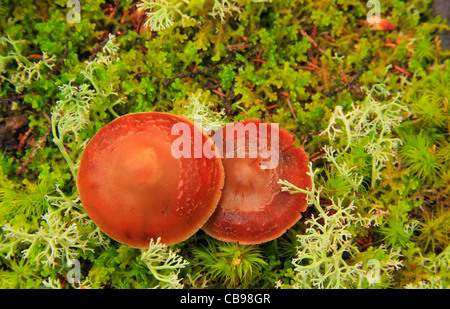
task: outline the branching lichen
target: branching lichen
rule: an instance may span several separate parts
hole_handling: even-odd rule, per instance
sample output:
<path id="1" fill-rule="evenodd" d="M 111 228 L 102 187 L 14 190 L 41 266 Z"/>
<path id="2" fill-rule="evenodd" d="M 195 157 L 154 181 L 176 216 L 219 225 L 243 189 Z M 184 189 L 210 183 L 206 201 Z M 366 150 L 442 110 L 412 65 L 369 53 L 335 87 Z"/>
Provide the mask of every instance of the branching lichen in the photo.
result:
<path id="1" fill-rule="evenodd" d="M 364 269 L 364 261 L 356 261 L 360 252 L 353 241 L 353 236 L 350 230 L 350 226 L 362 226 L 367 223 L 357 213 L 357 208 L 352 201 L 346 204 L 341 198 L 332 198 L 330 206 L 322 207 L 321 198 L 322 187 L 316 188 L 314 179 L 319 170 L 312 171 L 312 164 L 309 173 L 313 181 L 312 189 L 307 190 L 301 189 L 286 181 L 280 180 L 279 182 L 282 186 L 282 190 L 292 194 L 303 193 L 307 195 L 308 202 L 318 211 L 317 217 L 313 215 L 304 222 L 307 228 L 304 234 L 297 235 L 298 244 L 296 257 L 292 261 L 295 273 L 294 282 L 291 287 L 298 288 L 361 288 L 365 284 L 373 285 L 376 281 L 368 275 L 368 271 Z M 401 267 L 401 261 L 397 260 L 400 255 L 399 251 L 391 251 L 387 260 L 378 261 L 380 272 L 390 272 Z M 386 248 L 382 246 L 377 249 L 384 252 Z"/>
<path id="2" fill-rule="evenodd" d="M 79 249 L 84 253 L 88 251 L 94 252 L 88 245 L 88 241 L 79 231 L 76 223 L 65 223 L 57 213 L 48 211 L 43 217 L 39 228 L 36 232 L 31 233 L 25 228 L 13 228 L 9 223 L 5 224 L 2 228 L 5 238 L 13 240 L 8 243 L 4 243 L 0 244 L 0 251 L 7 250 L 6 258 L 13 257 L 17 245 L 25 244 L 27 247 L 21 251 L 22 258 L 30 260 L 37 264 L 42 264 L 53 267 L 63 264 L 68 261 L 79 257 Z"/>
<path id="3" fill-rule="evenodd" d="M 86 238 L 90 240 L 91 244 L 95 244 L 107 248 L 110 242 L 109 238 L 104 236 L 103 232 L 94 223 L 89 217 L 86 212 L 82 204 L 78 195 L 74 193 L 74 196 L 67 196 L 56 184 L 56 192 L 60 195 L 56 196 L 46 196 L 49 205 L 52 206 L 52 212 L 61 216 L 66 217 L 70 217 L 74 222 L 78 222 L 79 225 L 84 227 L 89 226 L 91 227 L 85 235 Z"/>
<path id="4" fill-rule="evenodd" d="M 347 229 L 350 224 L 355 224 L 356 218 L 353 213 L 355 209 L 353 202 L 346 206 L 342 205 L 342 199 L 332 200 L 333 204 L 326 208 L 322 207 L 320 201 L 320 195 L 322 188 L 316 188 L 314 181 L 311 189 L 307 190 L 301 189 L 286 181 L 280 180 L 279 183 L 282 187 L 282 191 L 286 191 L 292 194 L 299 193 L 306 193 L 309 204 L 312 204 L 319 213 L 317 217 L 313 216 L 305 222 L 308 227 L 303 235 L 297 235 L 298 244 L 297 251 L 297 255 L 292 261 L 294 266 L 295 276 L 293 287 L 298 288 L 341 288 L 345 286 L 347 282 L 356 283 L 356 286 L 361 286 L 363 278 L 365 274 L 361 267 L 361 264 L 349 265 L 343 256 L 345 252 L 354 258 L 358 251 L 356 247 L 352 242 L 352 234 Z M 318 170 L 313 172 L 311 164 L 309 174 L 313 181 Z"/>
<path id="5" fill-rule="evenodd" d="M 60 90 L 63 98 L 56 103 L 55 109 L 52 113 L 51 120 L 52 127 L 53 141 L 60 151 L 70 170 L 74 179 L 76 179 L 76 175 L 77 167 L 73 160 L 66 149 L 64 144 L 66 140 L 72 137 L 79 147 L 79 132 L 89 123 L 89 108 L 94 96 L 94 91 L 90 89 L 87 84 L 83 84 L 79 87 L 73 86 L 72 81 L 67 84 L 60 86 Z"/>
<path id="6" fill-rule="evenodd" d="M 119 117 L 119 115 L 115 112 L 113 108 L 120 103 L 124 102 L 124 98 L 119 96 L 118 93 L 113 91 L 113 84 L 109 83 L 104 87 L 100 87 L 97 82 L 97 79 L 95 75 L 96 70 L 106 69 L 112 66 L 114 62 L 119 60 L 118 55 L 119 46 L 116 40 L 116 36 L 111 34 L 110 34 L 106 43 L 101 50 L 92 61 L 86 61 L 86 65 L 84 69 L 80 72 L 89 82 L 93 86 L 95 90 L 94 94 L 101 97 L 112 101 L 112 103 L 109 103 L 107 107 L 108 111 L 115 117 Z M 113 101 L 111 97 L 116 97 Z"/>
<path id="7" fill-rule="evenodd" d="M 142 255 L 141 259 L 147 266 L 150 271 L 153 275 L 160 283 L 160 288 L 181 288 L 183 287 L 178 276 L 179 271 L 189 264 L 188 262 L 171 249 L 161 243 L 161 239 L 159 237 L 155 242 L 152 238 L 150 242 L 149 247 Z"/>
<path id="8" fill-rule="evenodd" d="M 441 253 L 437 255 L 433 254 L 424 258 L 420 253 L 420 264 L 425 268 L 430 271 L 427 278 L 418 282 L 411 282 L 404 286 L 404 288 L 409 289 L 448 289 L 450 286 L 450 245 L 448 245 Z"/>
<path id="9" fill-rule="evenodd" d="M 34 80 L 39 80 L 41 77 L 41 73 L 45 67 L 52 69 L 55 64 L 55 56 L 49 57 L 44 51 L 42 54 L 42 59 L 37 62 L 32 62 L 22 55 L 17 46 L 18 43 L 22 43 L 24 41 L 15 41 L 8 36 L 6 37 L 0 37 L 0 44 L 8 44 L 12 47 L 7 56 L 0 56 L 0 79 L 5 80 L 14 85 L 16 93 L 22 93 L 25 88 Z M 4 76 L 6 64 L 11 61 L 15 61 L 17 65 L 17 68 L 15 72 L 11 74 L 9 78 Z"/>
<path id="10" fill-rule="evenodd" d="M 207 132 L 213 131 L 224 126 L 226 122 L 226 115 L 224 110 L 217 112 L 213 111 L 210 107 L 210 104 L 202 98 L 202 94 L 201 92 L 196 95 L 192 93 L 188 99 L 188 105 L 184 106 L 182 114 L 184 116 L 192 121 L 197 123 Z"/>
<path id="11" fill-rule="evenodd" d="M 108 98 L 112 95 L 117 96 L 117 93 L 113 92 L 111 83 L 106 89 L 98 87 L 95 76 L 95 70 L 111 65 L 117 56 L 118 47 L 114 35 L 110 35 L 108 40 L 101 52 L 97 54 L 95 59 L 91 61 L 87 61 L 85 68 L 80 72 L 89 82 L 95 89 L 91 89 L 89 84 L 85 83 L 79 86 L 73 85 L 74 79 L 67 84 L 59 86 L 62 98 L 57 101 L 55 108 L 52 113 L 51 121 L 52 125 L 53 141 L 57 146 L 68 165 L 74 179 L 76 179 L 77 164 L 69 155 L 65 147 L 64 143 L 72 138 L 79 150 L 87 140 L 80 143 L 79 138 L 80 131 L 89 123 L 89 117 L 90 107 L 92 103 L 97 97 Z M 114 116 L 118 116 L 112 108 L 123 101 L 123 98 L 118 98 L 115 102 L 109 105 L 108 109 Z"/>
<path id="12" fill-rule="evenodd" d="M 325 157 L 328 162 L 332 163 L 332 166 L 337 169 L 337 173 L 350 184 L 354 191 L 357 191 L 358 187 L 363 183 L 364 177 L 357 174 L 353 172 L 356 166 L 349 167 L 347 162 L 342 162 L 341 164 L 337 163 L 335 154 L 336 150 L 331 146 L 324 145 L 323 149 L 325 153 Z"/>
<path id="13" fill-rule="evenodd" d="M 337 144 L 336 139 L 344 136 L 346 144 L 342 152 L 345 153 L 355 144 L 364 143 L 366 152 L 372 157 L 371 161 L 371 187 L 373 188 L 377 181 L 381 179 L 381 170 L 385 167 L 384 163 L 394 156 L 394 152 L 402 142 L 399 138 L 391 136 L 392 129 L 400 124 L 405 115 L 409 115 L 409 109 L 400 103 L 400 94 L 386 102 L 375 97 L 380 96 L 385 98 L 390 95 L 383 84 L 374 84 L 370 90 L 364 87 L 363 88 L 367 98 L 359 105 L 352 104 L 352 111 L 345 113 L 342 106 L 337 106 L 329 121 L 329 125 L 321 134 L 327 134 L 331 142 Z"/>
<path id="14" fill-rule="evenodd" d="M 436 275 L 444 275 L 448 281 L 450 279 L 450 245 L 447 246 L 442 252 L 437 255 L 433 254 L 425 257 L 421 256 L 421 264 L 426 268 Z"/>
<path id="15" fill-rule="evenodd" d="M 214 17 L 219 16 L 222 23 L 225 22 L 227 14 L 229 15 L 233 15 L 233 13 L 240 14 L 241 10 L 233 1 L 227 0 L 214 0 L 214 4 L 212 10 L 209 14 L 210 16 Z"/>
<path id="16" fill-rule="evenodd" d="M 150 28 L 153 31 L 161 31 L 172 27 L 175 25 L 185 26 L 190 23 L 199 24 L 200 18 L 191 16 L 186 12 L 190 5 L 197 6 L 196 10 L 205 6 L 206 2 L 205 0 L 195 1 L 185 0 L 181 1 L 167 0 L 158 0 L 154 1 L 148 0 L 143 0 L 136 5 L 140 10 L 145 11 L 147 18 L 145 26 Z M 212 9 L 206 14 L 216 19 L 218 16 L 221 23 L 225 23 L 228 16 L 239 16 L 242 11 L 239 1 L 227 0 L 214 0 Z M 252 2 L 258 3 L 271 2 L 271 0 L 253 0 Z"/>
<path id="17" fill-rule="evenodd" d="M 312 164 L 309 174 L 312 178 L 312 188 L 308 190 L 301 189 L 283 180 L 279 181 L 283 190 L 292 193 L 305 193 L 309 202 L 318 213 L 317 217 L 313 216 L 304 222 L 308 227 L 303 235 L 297 235 L 299 244 L 297 248 L 297 257 L 293 259 L 294 270 L 296 274 L 294 287 L 301 288 L 342 288 L 347 287 L 360 288 L 365 284 L 373 285 L 374 280 L 367 276 L 368 272 L 363 269 L 365 260 L 357 262 L 360 252 L 353 240 L 353 235 L 350 228 L 366 227 L 370 224 L 375 226 L 379 224 L 380 214 L 376 213 L 362 216 L 355 205 L 354 194 L 345 193 L 344 197 L 334 196 L 330 197 L 331 206 L 321 207 L 321 195 L 323 187 L 316 188 L 315 177 L 320 170 L 312 171 Z M 390 104 L 395 104 L 389 107 L 382 105 L 372 97 L 374 92 L 384 92 L 384 88 L 378 84 L 369 92 L 364 104 L 357 107 L 353 106 L 353 111 L 347 114 L 343 113 L 342 107 L 337 107 L 331 118 L 330 123 L 326 131 L 329 135 L 332 146 L 324 146 L 325 159 L 330 163 L 336 177 L 343 179 L 350 184 L 353 193 L 357 192 L 362 183 L 364 178 L 355 171 L 355 167 L 351 167 L 345 160 L 344 152 L 351 151 L 363 139 L 369 138 L 369 144 L 365 149 L 372 157 L 372 184 L 380 178 L 381 164 L 391 157 L 393 148 L 401 140 L 384 135 L 391 131 L 391 126 L 398 125 L 402 117 L 390 108 L 397 108 L 397 112 L 404 109 L 395 98 Z M 402 263 L 397 259 L 400 254 L 398 249 L 391 249 L 390 258 L 382 261 L 376 260 L 379 265 L 379 271 L 387 273 L 400 267 Z M 347 145 L 343 152 L 337 152 L 332 145 L 339 144 L 337 137 L 345 133 Z M 345 130 L 336 127 L 338 118 Z M 376 250 L 384 252 L 386 247 L 382 246 Z"/>
<path id="18" fill-rule="evenodd" d="M 144 0 L 137 5 L 140 10 L 144 10 L 148 18 L 146 22 L 145 21 L 145 26 L 149 27 L 153 31 L 160 31 L 172 27 L 175 23 L 179 23 L 183 24 L 189 21 L 196 21 L 188 15 L 182 12 L 181 7 L 190 4 L 188 0 L 179 1 L 167 0 L 160 0 L 152 1 L 148 0 Z"/>

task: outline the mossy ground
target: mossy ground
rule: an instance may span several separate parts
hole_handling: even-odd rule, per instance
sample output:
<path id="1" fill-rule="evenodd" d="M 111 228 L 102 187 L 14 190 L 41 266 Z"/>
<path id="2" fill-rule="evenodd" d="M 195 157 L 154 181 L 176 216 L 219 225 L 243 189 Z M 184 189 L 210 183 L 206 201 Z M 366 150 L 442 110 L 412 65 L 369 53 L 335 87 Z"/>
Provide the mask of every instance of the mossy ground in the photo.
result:
<path id="1" fill-rule="evenodd" d="M 375 259 L 390 259 L 382 249 L 401 250 L 401 268 L 384 273 L 377 287 L 450 287 L 449 215 L 450 161 L 450 67 L 449 50 L 442 49 L 438 35 L 450 27 L 439 17 L 431 17 L 431 0 L 381 0 L 380 17 L 394 26 L 392 30 L 376 30 L 366 21 L 369 10 L 365 1 L 352 0 L 300 1 L 214 1 L 210 0 L 162 1 L 173 14 L 158 17 L 156 26 L 171 20 L 173 25 L 155 32 L 144 24 L 148 17 L 136 7 L 137 1 L 127 0 L 114 1 L 96 0 L 82 1 L 80 23 L 68 23 L 68 15 L 74 7 L 67 7 L 67 1 L 0 0 L 0 63 L 1 75 L 0 98 L 0 227 L 0 288 L 70 287 L 66 280 L 68 258 L 81 261 L 82 281 L 92 288 L 148 288 L 160 283 L 143 260 L 140 251 L 108 240 L 86 217 L 78 200 L 72 173 L 86 141 L 99 129 L 119 115 L 145 111 L 161 111 L 181 114 L 192 95 L 198 93 L 213 111 L 225 111 L 227 121 L 257 118 L 276 123 L 295 134 L 297 145 L 304 145 L 319 173 L 315 179 L 323 186 L 322 201 L 326 206 L 334 196 L 348 204 L 353 201 L 357 213 L 377 212 L 383 216 L 378 225 L 370 224 L 365 227 L 349 227 L 353 255 L 341 256 L 350 265 Z M 300 222 L 277 240 L 258 246 L 244 247 L 214 241 L 202 232 L 173 247 L 189 264 L 178 273 L 182 287 L 234 287 L 255 288 L 292 287 L 298 279 L 292 260 L 297 256 L 297 236 L 305 233 L 305 220 L 318 213 L 312 207 Z M 402 140 L 379 171 L 380 178 L 375 178 L 365 144 L 355 143 L 348 148 L 345 140 L 335 142 L 334 147 L 343 153 L 341 159 L 365 180 L 357 190 L 340 178 L 330 162 L 324 159 L 322 147 L 331 143 L 324 132 L 337 106 L 347 113 L 364 102 L 366 94 L 361 87 L 370 88 L 379 83 L 393 97 L 400 93 L 399 102 L 409 112 L 387 137 Z M 55 135 L 54 121 L 62 121 L 56 113 L 59 102 L 66 101 L 66 109 L 82 103 L 89 107 L 88 112 L 76 111 L 88 125 L 77 127 L 73 124 L 66 137 Z M 118 49 L 99 60 L 110 34 L 114 34 Z M 54 244 L 61 252 L 48 252 L 48 239 L 73 240 L 73 244 Z M 389 97 L 374 95 L 375 99 L 389 104 Z M 352 287 L 352 283 L 342 282 L 341 286 Z M 168 5 L 177 3 L 177 12 Z M 66 153 L 73 167 L 62 154 Z"/>

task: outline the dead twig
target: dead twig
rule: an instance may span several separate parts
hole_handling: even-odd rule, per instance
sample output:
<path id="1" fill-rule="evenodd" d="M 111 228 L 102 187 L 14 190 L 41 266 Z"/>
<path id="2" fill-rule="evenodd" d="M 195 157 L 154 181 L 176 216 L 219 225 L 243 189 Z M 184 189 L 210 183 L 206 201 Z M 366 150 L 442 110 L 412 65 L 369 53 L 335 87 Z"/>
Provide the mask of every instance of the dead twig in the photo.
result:
<path id="1" fill-rule="evenodd" d="M 7 103 L 21 99 L 23 99 L 26 95 L 27 94 L 23 94 L 11 93 L 2 98 L 0 98 L 0 102 L 3 104 L 7 104 Z"/>
<path id="2" fill-rule="evenodd" d="M 334 90 L 327 92 L 326 95 L 328 97 L 332 97 L 337 94 L 350 87 L 356 84 L 361 76 L 366 70 L 370 61 L 373 57 L 369 54 L 363 61 L 361 68 L 357 71 L 355 76 L 347 83 L 343 86 Z"/>
<path id="3" fill-rule="evenodd" d="M 38 143 L 34 146 L 32 151 L 30 153 L 26 159 L 19 168 L 15 172 L 18 177 L 21 173 L 22 174 L 38 151 L 43 145 L 51 132 L 52 126 L 51 128 L 51 123 L 50 119 L 48 115 L 44 114 L 49 122 L 48 128 L 44 135 L 39 139 Z"/>
<path id="4" fill-rule="evenodd" d="M 284 91 L 279 91 L 278 94 L 284 101 L 286 101 L 292 114 L 294 119 L 298 118 L 297 117 L 292 105 L 290 101 L 290 94 Z"/>
<path id="5" fill-rule="evenodd" d="M 306 37 L 311 44 L 322 54 L 325 54 L 324 50 L 321 48 L 319 46 L 313 38 L 304 31 L 304 30 L 301 29 L 299 30 L 302 36 Z"/>
<path id="6" fill-rule="evenodd" d="M 47 79 L 55 73 L 60 71 L 60 69 L 62 65 L 68 54 L 69 44 L 70 38 L 71 40 L 71 35 L 70 35 L 66 43 L 66 46 L 64 51 L 62 55 L 58 60 L 55 65 L 46 76 Z"/>
<path id="7" fill-rule="evenodd" d="M 194 72 L 190 72 L 181 74 L 176 76 L 172 78 L 168 78 L 166 79 L 162 82 L 163 86 L 166 86 L 174 82 L 176 79 L 180 79 L 188 77 L 194 77 L 198 75 L 208 75 L 212 72 L 219 69 L 217 68 L 219 67 L 215 66 L 213 67 L 207 68 L 203 70 L 198 70 Z"/>
<path id="8" fill-rule="evenodd" d="M 105 35 L 107 36 L 99 43 L 95 46 L 91 55 L 88 59 L 88 61 L 93 61 L 96 56 L 104 46 L 105 46 L 109 39 L 109 35 Z"/>
<path id="9" fill-rule="evenodd" d="M 17 145 L 17 151 L 21 153 L 24 148 L 26 143 L 33 130 L 33 128 L 29 128 L 25 134 L 20 134 L 19 141 L 19 145 Z"/>

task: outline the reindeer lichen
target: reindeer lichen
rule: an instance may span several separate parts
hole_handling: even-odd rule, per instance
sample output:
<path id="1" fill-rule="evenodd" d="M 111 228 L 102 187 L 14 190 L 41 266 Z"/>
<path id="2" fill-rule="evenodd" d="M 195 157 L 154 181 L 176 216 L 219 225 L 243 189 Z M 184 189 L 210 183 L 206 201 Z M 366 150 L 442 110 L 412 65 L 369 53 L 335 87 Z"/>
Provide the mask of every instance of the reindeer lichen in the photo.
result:
<path id="1" fill-rule="evenodd" d="M 147 26 L 153 31 L 160 31 L 172 27 L 175 23 L 179 23 L 184 24 L 185 22 L 194 20 L 190 16 L 186 14 L 181 11 L 180 7 L 185 6 L 190 2 L 185 0 L 184 1 L 162 0 L 152 1 L 144 0 L 138 4 L 138 8 L 145 11 L 148 18 L 144 25 Z"/>
<path id="2" fill-rule="evenodd" d="M 332 143 L 337 137 L 345 136 L 346 142 L 343 152 L 348 151 L 353 145 L 361 143 L 365 145 L 366 153 L 372 157 L 371 162 L 371 187 L 373 188 L 377 181 L 381 179 L 381 171 L 384 167 L 384 163 L 393 157 L 394 152 L 402 141 L 398 138 L 392 136 L 392 129 L 399 125 L 404 117 L 410 113 L 408 108 L 400 103 L 400 94 L 386 102 L 385 101 L 390 94 L 382 84 L 374 84 L 370 90 L 362 88 L 366 95 L 365 99 L 358 105 L 352 104 L 352 110 L 344 114 L 342 106 L 337 106 L 330 119 L 328 127 L 321 134 L 327 133 Z M 375 98 L 378 95 L 384 96 L 385 100 Z"/>
<path id="3" fill-rule="evenodd" d="M 22 258 L 30 260 L 37 264 L 41 264 L 53 267 L 60 264 L 79 257 L 79 250 L 85 252 L 86 250 L 93 251 L 88 245 L 88 240 L 83 238 L 85 237 L 79 233 L 76 222 L 70 224 L 63 222 L 60 216 L 53 212 L 48 212 L 42 216 L 42 220 L 39 228 L 36 232 L 32 233 L 25 229 L 21 228 L 13 228 L 9 223 L 5 224 L 2 228 L 6 238 L 11 240 L 8 245 L 2 244 L 0 247 L 1 252 L 7 249 L 6 258 L 10 258 L 14 255 L 14 251 L 24 243 L 27 248 L 20 251 Z"/>
<path id="4" fill-rule="evenodd" d="M 312 171 L 312 164 L 309 174 L 312 178 L 313 186 L 308 190 L 301 189 L 286 181 L 280 180 L 278 184 L 282 185 L 282 190 L 292 194 L 301 193 L 307 194 L 308 201 L 319 214 L 304 221 L 307 228 L 304 234 L 297 235 L 297 255 L 292 259 L 295 275 L 292 287 L 297 288 L 361 288 L 365 284 L 370 286 L 379 282 L 368 276 L 369 270 L 363 268 L 366 261 L 358 261 L 359 249 L 355 244 L 349 228 L 353 226 L 364 226 L 367 218 L 361 218 L 353 201 L 347 204 L 343 199 L 331 198 L 331 204 L 325 207 L 321 206 L 321 195 L 322 187 L 316 188 L 314 181 L 318 170 Z M 378 261 L 380 272 L 390 272 L 401 267 L 400 255 L 399 251 L 390 251 L 388 260 Z M 385 248 L 381 246 L 377 250 L 386 252 Z M 373 216 L 369 221 L 376 220 Z M 279 282 L 280 287 L 284 286 Z"/>
<path id="5" fill-rule="evenodd" d="M 55 64 L 55 55 L 49 57 L 46 52 L 43 52 L 41 59 L 37 62 L 32 62 L 26 57 L 22 55 L 17 45 L 24 42 L 22 41 L 15 41 L 8 36 L 6 37 L 0 37 L 0 44 L 5 45 L 9 45 L 11 49 L 6 56 L 0 56 L 0 80 L 5 80 L 15 87 L 15 91 L 18 93 L 22 93 L 27 86 L 30 85 L 33 80 L 39 80 L 42 76 L 41 74 L 46 67 L 48 70 L 52 69 Z M 9 74 L 9 77 L 2 75 L 7 72 L 6 66 L 10 61 L 15 61 L 17 66 L 15 71 Z"/>
<path id="6" fill-rule="evenodd" d="M 225 120 L 226 116 L 224 109 L 218 112 L 213 111 L 210 106 L 209 102 L 205 101 L 202 97 L 202 93 L 198 93 L 197 95 L 193 94 L 192 93 L 188 99 L 188 105 L 184 106 L 182 114 L 189 119 L 197 123 L 207 132 L 209 132 L 222 127 L 226 124 Z"/>
<path id="7" fill-rule="evenodd" d="M 155 241 L 151 240 L 148 249 L 142 254 L 141 259 L 146 265 L 155 278 L 160 282 L 160 287 L 177 288 L 181 288 L 183 287 L 178 276 L 179 271 L 189 264 L 184 258 L 160 242 L 160 237 Z"/>

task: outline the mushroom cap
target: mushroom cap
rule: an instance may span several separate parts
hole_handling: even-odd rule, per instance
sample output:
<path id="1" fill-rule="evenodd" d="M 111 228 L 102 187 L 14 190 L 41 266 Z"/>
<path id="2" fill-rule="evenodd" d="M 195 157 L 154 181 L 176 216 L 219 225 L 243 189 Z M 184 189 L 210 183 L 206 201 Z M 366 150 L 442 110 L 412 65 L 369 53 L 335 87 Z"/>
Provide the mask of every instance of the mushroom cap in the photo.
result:
<path id="1" fill-rule="evenodd" d="M 279 132 L 279 156 L 278 165 L 274 168 L 262 168 L 268 160 L 266 155 L 261 156 L 261 149 L 256 156 L 251 156 L 249 145 L 250 138 L 246 138 L 245 145 L 246 157 L 229 156 L 230 150 L 226 149 L 223 160 L 225 172 L 225 183 L 221 198 L 215 212 L 202 228 L 208 234 L 217 239 L 228 242 L 238 242 L 245 245 L 267 242 L 281 236 L 301 218 L 301 213 L 307 209 L 306 194 L 301 193 L 291 194 L 287 192 L 282 192 L 281 185 L 277 183 L 280 179 L 286 180 L 300 188 L 305 189 L 312 186 L 311 177 L 306 173 L 309 171 L 308 156 L 303 149 L 295 147 L 293 135 L 284 130 L 280 130 L 272 124 L 268 124 L 268 132 L 267 136 L 268 142 L 261 141 L 266 138 L 258 132 L 258 149 L 268 144 L 276 147 L 271 138 L 272 132 Z M 227 134 L 225 129 L 223 133 L 224 139 L 224 149 L 227 140 L 238 139 L 236 134 Z M 247 120 L 241 123 L 245 125 L 250 123 L 259 124 L 260 120 Z M 237 148 L 235 144 L 234 151 L 236 155 Z"/>
<path id="2" fill-rule="evenodd" d="M 165 113 L 148 112 L 124 115 L 101 128 L 87 145 L 82 155 L 77 177 L 77 187 L 82 202 L 88 214 L 101 230 L 116 241 L 138 248 L 148 248 L 150 239 L 161 238 L 161 243 L 169 246 L 187 239 L 201 228 L 216 208 L 224 182 L 224 172 L 219 155 L 210 158 L 202 157 L 179 158 L 173 157 L 171 149 L 172 143 L 179 137 L 171 134 L 172 126 L 178 123 L 186 123 L 190 129 L 192 154 L 194 147 L 194 134 L 200 134 L 202 142 L 215 149 L 212 140 L 198 127 L 191 121 L 183 117 Z"/>

